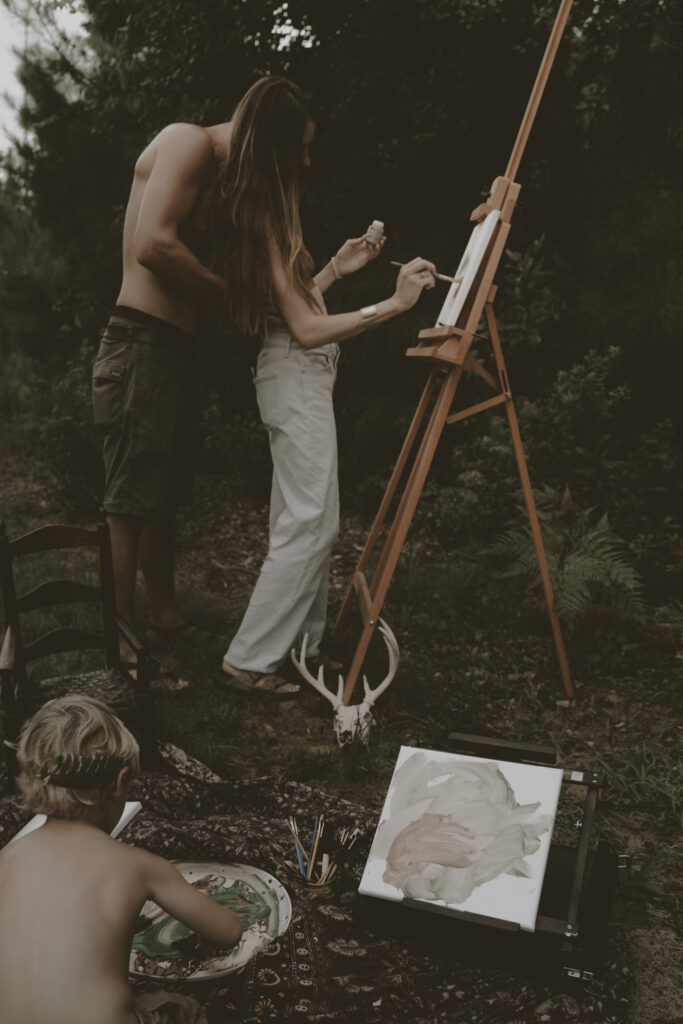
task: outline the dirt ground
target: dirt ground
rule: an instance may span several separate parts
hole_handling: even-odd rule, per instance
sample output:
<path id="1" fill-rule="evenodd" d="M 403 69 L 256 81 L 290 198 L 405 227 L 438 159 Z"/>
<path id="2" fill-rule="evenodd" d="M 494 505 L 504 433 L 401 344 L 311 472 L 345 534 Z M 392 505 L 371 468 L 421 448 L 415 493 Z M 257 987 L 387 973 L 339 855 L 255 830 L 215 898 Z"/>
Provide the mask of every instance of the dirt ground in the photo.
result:
<path id="1" fill-rule="evenodd" d="M 402 649 L 397 679 L 378 703 L 378 722 L 370 746 L 338 750 L 332 731 L 332 707 L 307 684 L 295 700 L 275 702 L 234 693 L 225 688 L 217 665 L 239 622 L 265 551 L 267 507 L 246 502 L 223 477 L 199 476 L 194 499 L 179 521 L 177 578 L 184 609 L 202 629 L 157 653 L 170 674 L 157 690 L 161 735 L 186 749 L 227 778 L 269 775 L 308 783 L 374 808 L 381 807 L 401 743 L 447 750 L 451 731 L 553 746 L 563 767 L 606 772 L 596 834 L 617 854 L 629 854 L 633 862 L 613 902 L 612 922 L 625 929 L 635 976 L 632 1007 L 623 1024 L 672 1024 L 683 1019 L 683 982 L 680 900 L 680 665 L 675 644 L 635 627 L 631 643 L 616 658 L 612 670 L 591 668 L 568 649 L 577 696 L 570 702 L 563 692 L 548 623 L 538 610 L 513 601 L 480 599 L 470 608 L 453 589 L 451 554 L 418 522 L 403 555 L 384 611 Z M 48 458 L 38 458 L 29 437 L 4 435 L 0 448 L 3 467 L 2 516 L 12 537 L 42 523 L 66 520 L 57 499 Z M 369 520 L 343 513 L 341 536 L 332 558 L 331 614 L 339 608 L 369 528 Z M 365 669 L 373 686 L 384 676 L 387 662 L 381 643 L 376 639 Z M 335 648 L 347 661 L 356 646 L 359 621 L 352 616 Z M 561 842 L 572 836 L 578 803 L 571 797 L 556 826 Z M 145 631 L 144 598 L 141 594 L 139 630 Z"/>

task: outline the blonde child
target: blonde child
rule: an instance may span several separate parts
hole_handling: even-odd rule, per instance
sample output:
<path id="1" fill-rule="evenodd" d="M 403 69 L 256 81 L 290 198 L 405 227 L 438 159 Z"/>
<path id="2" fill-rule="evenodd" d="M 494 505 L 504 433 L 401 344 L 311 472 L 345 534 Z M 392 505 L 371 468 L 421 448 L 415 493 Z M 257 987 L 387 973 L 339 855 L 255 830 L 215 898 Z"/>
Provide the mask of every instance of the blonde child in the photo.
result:
<path id="1" fill-rule="evenodd" d="M 110 835 L 122 812 L 128 787 L 139 771 L 138 746 L 130 732 L 101 702 L 83 696 L 68 695 L 49 702 L 24 726 L 18 746 L 19 784 L 27 808 L 47 815 L 46 824 L 0 850 L 0 1024 L 151 1024 L 169 1019 L 157 1004 L 172 1001 L 173 1021 L 201 1021 L 196 1000 L 160 992 L 135 999 L 128 982 L 128 961 L 136 920 L 145 901 L 150 898 L 209 943 L 224 950 L 238 944 L 242 930 L 238 916 L 193 888 L 167 860 L 113 840 Z"/>

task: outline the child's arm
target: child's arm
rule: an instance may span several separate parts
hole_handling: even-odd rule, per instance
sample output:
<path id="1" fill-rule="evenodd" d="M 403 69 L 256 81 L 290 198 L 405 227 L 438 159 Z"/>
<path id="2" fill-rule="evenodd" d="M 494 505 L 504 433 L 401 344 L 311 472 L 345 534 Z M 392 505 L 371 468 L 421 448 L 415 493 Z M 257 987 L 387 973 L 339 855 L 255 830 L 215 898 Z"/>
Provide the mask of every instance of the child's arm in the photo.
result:
<path id="1" fill-rule="evenodd" d="M 238 915 L 233 911 L 221 905 L 190 885 L 170 862 L 150 854 L 148 873 L 148 886 L 149 898 L 208 942 L 220 949 L 230 949 L 238 943 L 242 933 L 242 926 Z"/>

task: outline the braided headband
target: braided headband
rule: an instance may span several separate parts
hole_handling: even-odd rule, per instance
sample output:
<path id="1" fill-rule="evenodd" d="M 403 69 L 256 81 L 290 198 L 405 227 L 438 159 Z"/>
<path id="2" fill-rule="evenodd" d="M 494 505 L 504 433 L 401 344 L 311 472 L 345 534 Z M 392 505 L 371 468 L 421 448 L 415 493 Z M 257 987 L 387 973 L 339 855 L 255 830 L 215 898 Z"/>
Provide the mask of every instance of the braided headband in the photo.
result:
<path id="1" fill-rule="evenodd" d="M 113 755 L 89 755 L 61 754 L 56 756 L 50 765 L 42 765 L 37 768 L 35 775 L 47 784 L 74 789 L 94 789 L 105 788 L 113 782 L 126 763 L 122 757 Z"/>

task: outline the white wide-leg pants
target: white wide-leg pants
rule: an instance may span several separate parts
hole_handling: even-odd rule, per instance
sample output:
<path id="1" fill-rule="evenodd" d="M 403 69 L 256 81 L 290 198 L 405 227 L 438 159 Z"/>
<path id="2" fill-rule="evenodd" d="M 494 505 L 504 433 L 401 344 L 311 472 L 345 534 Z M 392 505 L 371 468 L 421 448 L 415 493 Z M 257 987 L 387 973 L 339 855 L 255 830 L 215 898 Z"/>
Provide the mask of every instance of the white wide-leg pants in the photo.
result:
<path id="1" fill-rule="evenodd" d="M 339 346 L 331 344 L 310 350 L 305 349 L 285 331 L 267 333 L 258 357 L 255 383 L 262 422 L 268 431 L 273 468 L 270 510 L 269 550 L 241 624 L 224 658 L 231 667 L 263 672 L 276 671 L 305 632 L 309 634 L 308 651 L 316 654 L 325 627 L 330 553 L 339 530 L 339 505 L 336 432 L 332 396 Z"/>

